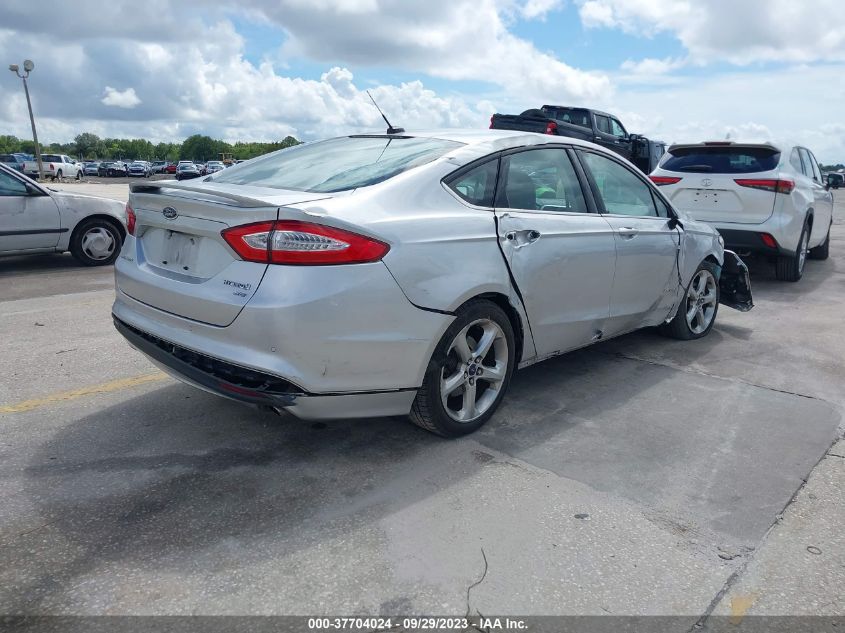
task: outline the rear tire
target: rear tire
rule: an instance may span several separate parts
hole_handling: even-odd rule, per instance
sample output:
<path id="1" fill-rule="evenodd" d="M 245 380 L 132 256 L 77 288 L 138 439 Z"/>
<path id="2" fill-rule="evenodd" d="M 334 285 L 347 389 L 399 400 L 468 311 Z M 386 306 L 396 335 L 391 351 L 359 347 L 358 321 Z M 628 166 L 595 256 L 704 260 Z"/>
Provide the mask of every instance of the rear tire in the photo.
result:
<path id="1" fill-rule="evenodd" d="M 74 257 L 82 264 L 86 266 L 100 266 L 112 264 L 119 254 L 123 240 L 121 231 L 114 222 L 99 218 L 93 218 L 82 222 L 77 226 L 71 239 L 69 250 Z"/>
<path id="2" fill-rule="evenodd" d="M 826 237 L 823 243 L 809 250 L 808 256 L 815 260 L 825 260 L 829 258 L 830 232 L 830 225 Z"/>
<path id="3" fill-rule="evenodd" d="M 718 311 L 720 295 L 719 284 L 716 276 L 717 268 L 714 264 L 708 261 L 703 261 L 697 269 L 688 285 L 674 317 L 671 321 L 660 326 L 658 330 L 662 335 L 681 340 L 692 340 L 704 337 L 710 332 L 715 322 Z"/>
<path id="4" fill-rule="evenodd" d="M 795 254 L 791 256 L 779 256 L 776 262 L 775 271 L 777 279 L 781 281 L 796 282 L 802 278 L 807 252 L 807 244 L 809 237 L 809 225 L 805 223 L 800 236 L 798 246 Z"/>
<path id="5" fill-rule="evenodd" d="M 476 300 L 462 308 L 439 342 L 430 361 L 422 384 L 413 403 L 409 418 L 417 425 L 433 433 L 446 437 L 456 437 L 472 433 L 488 421 L 503 399 L 514 369 L 516 354 L 514 333 L 510 320 L 501 308 L 490 301 Z"/>
<path id="6" fill-rule="evenodd" d="M 59 181 L 60 182 L 63 176 L 62 170 L 58 170 L 56 173 L 56 174 L 53 179 L 54 183 L 56 181 Z"/>

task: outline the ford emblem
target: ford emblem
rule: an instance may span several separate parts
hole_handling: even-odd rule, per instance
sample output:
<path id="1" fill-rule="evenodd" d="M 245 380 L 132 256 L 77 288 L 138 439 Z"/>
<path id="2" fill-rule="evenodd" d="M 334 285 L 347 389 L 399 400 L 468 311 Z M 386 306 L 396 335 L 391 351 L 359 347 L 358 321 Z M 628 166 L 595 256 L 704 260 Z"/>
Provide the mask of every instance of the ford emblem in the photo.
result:
<path id="1" fill-rule="evenodd" d="M 167 207 L 163 208 L 162 213 L 165 218 L 169 220 L 172 220 L 178 217 L 178 212 L 172 207 Z"/>

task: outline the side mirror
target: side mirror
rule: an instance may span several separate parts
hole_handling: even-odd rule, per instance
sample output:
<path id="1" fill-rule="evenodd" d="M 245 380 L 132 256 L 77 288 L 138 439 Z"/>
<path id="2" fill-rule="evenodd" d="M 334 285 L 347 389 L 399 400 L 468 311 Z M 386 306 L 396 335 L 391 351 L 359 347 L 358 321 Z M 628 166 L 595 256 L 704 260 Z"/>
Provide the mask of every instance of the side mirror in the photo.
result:
<path id="1" fill-rule="evenodd" d="M 668 219 L 668 227 L 673 230 L 679 227 L 683 229 L 683 225 L 679 218 L 673 216 Z"/>

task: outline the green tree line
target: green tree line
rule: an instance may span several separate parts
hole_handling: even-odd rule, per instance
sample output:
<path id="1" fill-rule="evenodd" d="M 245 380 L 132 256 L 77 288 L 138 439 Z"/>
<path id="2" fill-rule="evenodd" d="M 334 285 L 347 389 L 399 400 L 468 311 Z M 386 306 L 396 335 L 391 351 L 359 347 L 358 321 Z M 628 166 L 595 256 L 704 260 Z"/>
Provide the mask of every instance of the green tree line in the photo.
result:
<path id="1" fill-rule="evenodd" d="M 76 136 L 72 142 L 62 143 L 41 144 L 41 153 L 62 153 L 81 160 L 94 159 L 120 159 L 151 160 L 191 160 L 206 161 L 219 159 L 221 153 L 231 154 L 233 158 L 243 160 L 301 143 L 296 138 L 289 136 L 280 141 L 272 142 L 237 142 L 233 144 L 203 135 L 192 135 L 180 143 L 163 142 L 155 144 L 145 139 L 101 138 L 94 133 L 85 132 Z M 0 135 L 0 153 L 35 153 L 34 142 L 7 135 Z"/>

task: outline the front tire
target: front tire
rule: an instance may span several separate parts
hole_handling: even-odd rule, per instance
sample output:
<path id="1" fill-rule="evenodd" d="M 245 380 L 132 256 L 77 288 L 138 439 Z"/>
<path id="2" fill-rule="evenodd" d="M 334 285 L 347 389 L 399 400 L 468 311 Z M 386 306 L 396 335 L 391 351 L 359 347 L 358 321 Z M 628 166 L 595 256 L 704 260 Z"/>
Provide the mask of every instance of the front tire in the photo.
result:
<path id="1" fill-rule="evenodd" d="M 681 340 L 692 340 L 704 337 L 708 334 L 714 325 L 719 305 L 719 285 L 716 275 L 717 267 L 709 261 L 704 261 L 699 266 L 693 276 L 680 303 L 675 317 L 668 323 L 662 325 L 659 329 L 661 333 L 667 336 Z"/>
<path id="2" fill-rule="evenodd" d="M 826 237 L 823 243 L 815 247 L 810 249 L 808 254 L 810 258 L 817 260 L 827 260 L 829 257 L 830 233 L 830 225 Z"/>
<path id="3" fill-rule="evenodd" d="M 476 300 L 463 307 L 440 341 L 430 361 L 422 384 L 413 403 L 410 418 L 417 425 L 433 433 L 446 437 L 456 437 L 472 433 L 486 423 L 496 410 L 504 396 L 514 369 L 516 353 L 514 332 L 510 320 L 500 307 L 486 300 Z"/>
<path id="4" fill-rule="evenodd" d="M 70 243 L 70 252 L 80 263 L 86 266 L 100 266 L 112 264 L 119 254 L 123 240 L 121 232 L 115 223 L 104 219 L 95 218 L 81 222 L 75 230 Z"/>

